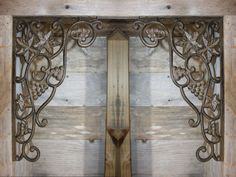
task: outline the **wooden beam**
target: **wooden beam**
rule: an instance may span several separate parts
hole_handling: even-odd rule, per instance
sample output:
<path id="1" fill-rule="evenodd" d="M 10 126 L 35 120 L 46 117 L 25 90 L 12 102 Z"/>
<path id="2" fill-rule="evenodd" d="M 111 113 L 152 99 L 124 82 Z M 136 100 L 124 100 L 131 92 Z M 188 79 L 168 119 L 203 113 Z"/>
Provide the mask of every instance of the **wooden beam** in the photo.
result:
<path id="1" fill-rule="evenodd" d="M 0 84 L 0 99 L 1 97 L 0 106 L 0 176 L 12 176 L 12 141 L 12 115 L 11 111 L 12 109 L 11 100 L 12 92 L 11 94 L 12 86 L 11 82 L 12 78 L 12 16 L 0 16 Z"/>
<path id="2" fill-rule="evenodd" d="M 112 36 L 108 38 L 108 84 L 107 93 L 107 119 L 106 148 L 105 171 L 105 176 L 108 177 L 114 176 L 119 177 L 131 177 L 131 164 L 130 133 L 129 104 L 129 82 L 128 51 L 128 40 L 120 31 L 115 31 Z"/>
<path id="3" fill-rule="evenodd" d="M 147 0 L 98 0 L 94 1 L 90 0 L 49 0 L 45 1 L 39 0 L 30 0 L 30 4 L 28 0 L 1 0 L 0 5 L 0 14 L 8 14 L 16 16 L 25 16 L 48 15 L 61 15 L 84 16 L 94 16 L 122 18 L 132 17 L 139 16 L 215 16 L 232 15 L 236 15 L 236 4 L 235 0 L 225 0 L 223 4 L 221 0 L 177 0 L 151 0 L 153 1 Z"/>
<path id="4" fill-rule="evenodd" d="M 224 170 L 224 176 L 231 177 L 236 177 L 236 150 L 235 152 L 236 146 L 236 94 L 235 90 L 236 82 L 236 30 L 236 16 L 226 16 L 224 19 L 224 59 L 225 67 L 224 65 L 225 83 L 225 145 L 224 150 L 225 148 Z"/>

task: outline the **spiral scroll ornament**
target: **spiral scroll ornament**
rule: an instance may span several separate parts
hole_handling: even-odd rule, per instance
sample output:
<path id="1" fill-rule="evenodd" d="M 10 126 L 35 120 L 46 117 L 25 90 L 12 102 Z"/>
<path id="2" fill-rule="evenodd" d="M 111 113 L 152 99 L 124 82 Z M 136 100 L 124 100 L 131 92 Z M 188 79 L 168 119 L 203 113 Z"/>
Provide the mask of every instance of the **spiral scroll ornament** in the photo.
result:
<path id="1" fill-rule="evenodd" d="M 57 88 L 61 85 L 64 80 L 66 72 L 66 56 L 67 44 L 69 40 L 76 40 L 79 47 L 88 47 L 96 40 L 96 30 L 101 30 L 101 22 L 97 21 L 79 21 L 71 25 L 67 31 L 64 24 L 60 20 L 56 21 L 51 20 L 43 22 L 34 20 L 32 21 L 16 20 L 14 25 L 15 33 L 15 38 L 14 51 L 15 59 L 14 64 L 17 71 L 15 70 L 14 80 L 15 88 L 15 100 L 13 104 L 14 115 L 16 119 L 16 127 L 15 138 L 17 149 L 15 160 L 20 160 L 24 158 L 29 161 L 33 162 L 38 160 L 40 156 L 40 149 L 33 144 L 33 139 L 36 127 L 45 127 L 48 122 L 46 119 L 40 119 L 40 112 L 45 108 L 55 95 Z M 47 92 L 47 97 L 43 102 L 37 103 L 41 96 Z M 54 62 L 61 57 L 57 57 L 62 54 L 64 58 L 59 62 Z"/>
<path id="2" fill-rule="evenodd" d="M 211 159 L 218 161 L 223 161 L 223 129 L 224 117 L 223 112 L 224 108 L 223 87 L 223 76 L 222 69 L 223 65 L 222 46 L 222 20 L 190 21 L 185 22 L 178 20 L 172 23 L 171 27 L 159 21 L 146 22 L 138 21 L 134 23 L 134 27 L 139 33 L 140 38 L 144 45 L 151 48 L 158 46 L 160 41 L 165 40 L 169 45 L 170 61 L 170 72 L 171 78 L 175 85 L 178 87 L 183 98 L 196 114 L 196 119 L 190 119 L 188 124 L 192 127 L 200 127 L 204 141 L 203 145 L 198 148 L 196 152 L 196 156 L 199 161 L 204 162 L 208 161 Z M 191 100 L 191 93 L 200 101 L 200 104 L 196 105 L 196 101 Z M 180 66 L 175 64 L 175 60 L 177 58 L 183 62 Z"/>

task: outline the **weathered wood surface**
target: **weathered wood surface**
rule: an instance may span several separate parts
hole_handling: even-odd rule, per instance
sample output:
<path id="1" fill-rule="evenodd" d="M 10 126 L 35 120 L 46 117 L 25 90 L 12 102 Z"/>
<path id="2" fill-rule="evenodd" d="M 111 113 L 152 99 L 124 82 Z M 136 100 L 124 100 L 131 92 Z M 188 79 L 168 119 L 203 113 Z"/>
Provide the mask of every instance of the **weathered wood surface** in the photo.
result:
<path id="1" fill-rule="evenodd" d="M 57 88 L 56 94 L 52 100 L 49 104 L 49 106 L 106 106 L 106 88 L 107 74 L 105 73 L 67 73 L 67 76 L 61 86 Z M 37 105 L 42 101 L 47 99 L 50 93 L 51 92 L 45 92 L 36 103 Z"/>
<path id="2" fill-rule="evenodd" d="M 200 128 L 191 128 L 188 123 L 188 120 L 196 117 L 195 112 L 191 110 L 191 108 L 187 106 L 185 107 L 180 107 L 131 107 L 131 122 L 132 138 L 139 141 L 154 140 L 201 140 L 202 138 L 200 132 Z"/>
<path id="3" fill-rule="evenodd" d="M 143 174 L 147 176 L 160 176 L 159 170 L 162 173 L 167 173 L 164 175 L 173 175 L 162 171 L 168 167 L 161 164 L 163 163 L 175 159 L 177 153 L 180 158 L 178 162 L 184 165 L 191 164 L 191 168 L 186 171 L 180 165 L 174 167 L 180 172 L 179 177 L 186 176 L 190 174 L 200 177 L 203 170 L 202 163 L 198 162 L 195 157 L 195 150 L 202 142 L 201 136 L 198 130 L 189 127 L 187 123 L 188 119 L 196 115 L 187 107 L 161 107 L 157 108 L 143 107 L 136 107 L 131 109 L 132 127 L 132 150 L 133 170 L 134 176 L 139 176 Z M 97 151 L 96 146 L 92 146 L 88 153 L 88 147 L 83 144 L 84 143 L 89 144 L 88 138 L 94 138 L 94 134 L 98 135 L 100 134 L 99 140 L 95 140 L 98 144 L 100 153 L 103 154 L 104 150 L 103 141 L 101 141 L 104 137 L 101 135 L 104 130 L 104 116 L 105 108 L 99 111 L 99 107 L 95 108 L 67 107 L 47 107 L 42 113 L 41 118 L 48 118 L 49 122 L 48 126 L 37 131 L 35 144 L 39 146 L 42 153 L 40 162 L 33 163 L 33 168 L 34 175 L 47 175 L 60 175 L 61 171 L 56 170 L 56 164 L 62 165 L 65 157 L 62 158 L 56 157 L 60 154 L 65 154 L 64 150 L 67 148 L 70 149 L 74 149 L 74 156 L 80 157 L 78 154 L 84 153 L 93 154 L 93 151 Z M 51 143 L 48 143 L 48 140 L 54 142 L 56 139 L 58 143 L 67 139 L 69 144 L 73 144 L 72 141 L 81 141 L 77 144 L 77 148 L 72 145 L 61 149 L 62 146 L 58 146 L 59 154 L 45 148 L 51 148 Z M 97 172 L 93 167 L 92 172 L 88 170 L 85 174 L 78 173 L 77 169 L 79 165 L 76 163 L 71 163 L 72 172 L 67 173 L 63 172 L 63 175 L 72 175 L 79 174 L 84 175 L 90 175 L 102 173 L 97 167 Z M 152 172 L 152 167 L 151 169 L 147 167 L 147 161 L 154 164 L 158 163 L 158 170 Z M 102 159 L 99 160 L 97 156 L 93 156 L 93 160 L 89 161 L 91 166 L 97 166 L 98 160 L 102 163 Z M 177 144 L 171 144 L 178 141 L 179 144 L 186 144 L 180 148 L 173 148 Z M 49 164 L 54 162 L 51 171 L 47 168 Z M 67 165 L 59 168 L 67 172 Z M 143 137 L 149 140 L 145 143 L 141 142 Z M 85 166 L 82 162 L 82 158 L 80 165 Z M 172 165 L 174 166 L 176 162 L 175 160 Z M 163 147 L 163 151 L 159 150 Z M 195 172 L 199 169 L 198 173 Z"/>
<path id="4" fill-rule="evenodd" d="M 108 177 L 114 176 L 121 177 L 131 177 L 131 153 L 130 130 L 129 93 L 129 56 L 128 47 L 129 43 L 127 38 L 120 31 L 115 31 L 108 39 L 108 66 L 107 73 L 108 71 L 107 88 L 107 102 L 106 137 L 106 147 L 105 176 Z M 129 132 L 119 136 L 122 129 Z M 123 139 L 123 143 L 117 143 L 122 139 Z"/>
<path id="5" fill-rule="evenodd" d="M 40 116 L 41 119 L 48 119 L 48 125 L 44 128 L 38 128 L 35 135 L 35 139 L 40 139 L 45 140 L 49 139 L 56 140 L 86 140 L 90 141 L 103 140 L 105 139 L 105 125 L 106 111 L 106 107 L 72 107 L 64 106 L 66 107 L 58 106 L 47 106 L 42 112 Z"/>
<path id="6" fill-rule="evenodd" d="M 12 91 L 12 32 L 12 25 L 13 25 L 11 16 L 0 16 L 0 176 L 17 176 L 15 175 L 23 176 L 30 176 L 30 166 L 25 161 L 17 162 L 13 162 L 12 159 L 13 154 L 12 147 L 12 102 L 11 98 L 12 94 L 11 89 Z"/>
<path id="7" fill-rule="evenodd" d="M 179 88 L 175 86 L 170 77 L 168 73 L 140 73 L 138 74 L 130 73 L 130 102 L 131 106 L 186 106 L 188 105 L 183 99 L 180 92 Z M 195 101 L 197 104 L 201 104 L 198 100 L 193 94 L 188 91 L 189 99 Z"/>
<path id="8" fill-rule="evenodd" d="M 127 1 L 123 0 L 118 1 L 114 0 L 99 0 L 95 1 L 87 0 L 66 0 L 68 1 L 48 0 L 43 2 L 43 4 L 41 0 L 31 0 L 31 4 L 27 0 L 2 0 L 0 4 L 0 14 L 17 15 L 23 16 L 28 15 L 28 16 L 43 15 L 71 15 L 94 16 L 102 16 L 118 18 L 130 17 L 139 16 L 168 16 L 172 15 L 177 16 L 208 16 L 231 15 L 236 15 L 236 4 L 234 0 L 225 0 L 223 4 L 221 0 L 213 0 L 209 1 L 199 0 L 177 0 L 179 1 L 171 0 L 167 1 L 163 0 L 131 0 Z"/>
<path id="9" fill-rule="evenodd" d="M 183 106 L 187 105 L 185 101 L 181 97 L 179 89 L 173 84 L 169 75 L 169 66 L 168 51 L 161 47 L 154 49 L 148 48 L 142 45 L 141 41 L 137 38 L 132 37 L 129 41 L 130 41 L 129 49 L 130 53 L 129 55 L 130 59 L 130 82 L 131 106 L 172 106 L 176 105 Z M 67 76 L 63 84 L 58 88 L 55 96 L 49 105 L 54 106 L 106 106 L 106 55 L 99 51 L 106 51 L 106 39 L 99 37 L 91 47 L 85 49 L 81 49 L 76 46 L 68 52 L 68 67 Z M 191 100 L 196 100 L 194 95 L 190 93 Z M 47 94 L 44 94 L 41 98 L 45 98 Z"/>
<path id="10" fill-rule="evenodd" d="M 107 38 L 105 37 L 97 37 L 93 44 L 89 47 L 88 48 L 84 48 L 78 47 L 76 43 L 71 42 L 68 44 L 69 48 L 67 52 L 67 73 L 105 73 L 107 70 Z M 63 61 L 62 55 L 59 55 L 57 62 L 61 63 L 61 61 Z"/>
<path id="11" fill-rule="evenodd" d="M 129 40 L 129 49 L 130 67 L 129 65 L 130 70 L 129 71 L 136 74 L 139 73 L 164 73 L 168 74 L 170 73 L 169 62 L 169 46 L 167 42 L 167 40 L 160 41 L 160 45 L 158 47 L 154 48 L 150 48 L 145 46 L 141 41 L 140 37 L 136 36 L 137 37 L 130 37 Z M 175 61 L 178 61 L 177 57 L 173 57 Z M 179 64 L 181 63 L 176 63 Z"/>
<path id="12" fill-rule="evenodd" d="M 130 105 L 133 106 L 187 106 L 187 103 L 183 99 L 178 88 L 174 84 L 171 79 L 168 73 L 130 73 Z M 106 106 L 106 84 L 107 82 L 106 77 L 107 73 L 67 73 L 67 77 L 65 79 L 63 83 L 57 90 L 56 94 L 53 99 L 49 104 L 49 106 Z M 197 104 L 201 104 L 200 103 L 193 94 L 189 92 L 189 96 L 191 100 L 195 100 Z M 49 93 L 45 92 L 45 94 L 40 97 L 39 101 L 44 100 L 48 97 Z M 39 104 L 38 100 L 35 104 Z"/>
<path id="13" fill-rule="evenodd" d="M 11 149 L 12 143 L 12 136 L 11 138 L 12 133 L 11 131 L 12 127 L 11 110 L 12 110 L 11 103 L 11 98 L 12 92 L 11 94 L 12 85 L 11 80 L 12 72 L 11 67 L 12 69 L 12 62 L 11 58 L 12 54 L 12 17 L 8 16 L 0 16 L 0 100 L 0 155 L 0 176 L 11 176 L 12 174 L 12 147 Z"/>
<path id="14" fill-rule="evenodd" d="M 103 140 L 97 140 L 92 143 L 88 141 L 82 140 L 58 140 L 48 139 L 44 140 L 35 140 L 34 143 L 39 146 L 42 153 L 40 159 L 36 163 L 32 163 L 32 176 L 69 176 L 98 177 L 96 176 L 102 177 L 104 174 L 104 144 L 105 144 Z"/>
<path id="15" fill-rule="evenodd" d="M 132 150 L 133 170 L 134 176 L 157 177 L 203 177 L 203 164 L 198 162 L 195 157 L 195 150 L 202 144 L 202 140 L 197 130 L 188 127 L 187 121 L 192 113 L 187 110 L 178 90 L 173 84 L 168 75 L 168 61 L 164 53 L 160 55 L 165 59 L 156 58 L 161 50 L 151 51 L 145 56 L 146 48 L 139 48 L 144 51 L 136 50 L 133 45 L 129 47 L 133 53 L 133 63 L 131 63 L 131 76 L 134 81 L 132 90 L 137 90 L 130 96 L 133 98 L 139 98 L 139 102 L 133 102 L 133 106 L 148 106 L 146 107 L 133 107 L 131 113 L 132 122 L 134 126 L 132 137 Z M 100 95 L 106 92 L 105 75 L 106 56 L 101 57 L 96 61 L 96 56 L 91 53 L 96 52 L 100 55 L 98 49 L 106 44 L 101 42 L 101 44 L 96 44 L 93 50 L 87 49 L 83 50 L 76 47 L 74 52 L 69 55 L 68 76 L 67 81 L 74 76 L 73 82 L 67 83 L 67 92 L 72 92 L 76 93 L 74 97 L 81 92 L 80 96 L 76 98 L 75 103 L 82 99 L 78 104 L 68 104 L 70 101 L 69 97 L 63 88 L 59 88 L 55 98 L 59 96 L 59 100 L 54 100 L 51 105 L 52 107 L 47 107 L 42 115 L 50 117 L 48 127 L 41 129 L 37 127 L 36 141 L 33 142 L 41 149 L 41 157 L 40 161 L 32 164 L 32 171 L 34 176 L 60 175 L 69 176 L 103 176 L 104 154 L 104 140 L 99 138 L 92 143 L 87 140 L 91 136 L 84 135 L 92 130 L 97 133 L 102 132 L 102 114 L 95 111 L 90 112 L 89 108 L 85 108 L 84 113 L 79 106 L 87 105 L 102 106 L 105 102 L 98 102 Z M 214 168 L 208 167 L 212 172 L 210 177 L 216 177 L 219 168 L 216 164 Z M 17 174 L 21 176 L 27 176 L 26 172 L 21 169 L 19 164 Z M 173 98 L 169 97 L 165 98 L 161 96 L 166 92 L 170 92 L 171 95 L 179 95 Z M 228 156 L 229 161 L 228 166 L 232 166 L 233 156 Z M 77 48 L 80 52 L 78 59 L 73 60 L 76 55 Z M 149 140 L 145 144 L 140 139 L 143 137 Z M 166 81 L 160 81 L 161 75 L 165 76 Z M 85 130 L 80 129 L 84 120 Z M 150 62 L 145 65 L 145 57 Z M 160 108 L 150 107 L 151 105 L 160 106 Z M 71 128 L 71 124 L 76 124 L 77 127 Z M 169 84 L 168 88 L 164 87 L 167 81 Z M 167 89 L 177 89 L 176 91 L 167 91 Z M 173 168 L 178 173 L 171 173 Z M 84 58 L 79 64 L 79 58 Z M 166 137 L 168 130 L 171 134 Z M 135 73 L 137 67 L 140 72 Z M 135 122 L 140 129 L 136 129 Z M 164 98 L 158 103 L 157 101 L 161 98 Z M 90 118 L 91 112 L 95 114 Z M 101 112 L 106 108 L 101 107 Z M 159 130 L 159 126 L 165 127 Z M 85 161 L 85 155 L 89 157 Z M 62 86 L 66 84 L 66 79 Z M 61 111 L 56 113 L 56 109 Z M 97 118 L 101 118 L 98 123 Z M 61 119 L 56 120 L 57 116 Z M 160 65 L 157 64 L 160 59 Z M 148 93 L 152 93 L 151 97 Z M 145 105 L 141 100 L 145 101 Z M 81 121 L 78 117 L 82 117 Z M 144 122 L 147 118 L 148 122 Z M 50 131 L 50 135 L 46 134 Z M 156 94 L 163 93 L 160 95 Z M 159 91 L 154 90 L 159 89 Z"/>
<path id="16" fill-rule="evenodd" d="M 196 149 L 202 141 L 192 140 L 152 140 L 145 143 L 138 141 L 132 142 L 132 158 L 133 176 L 142 177 L 184 177 L 190 176 L 197 177 L 202 177 L 203 167 L 204 164 L 200 163 L 195 157 L 195 153 L 194 149 Z"/>
<path id="17" fill-rule="evenodd" d="M 224 173 L 224 177 L 236 177 L 236 150 L 235 152 L 236 146 L 236 94 L 235 90 L 236 82 L 236 69 L 235 71 L 236 63 L 236 16 L 226 16 L 224 19 L 224 50 L 225 58 L 224 56 L 225 62 L 224 72 L 225 74 L 225 146 Z"/>
<path id="18" fill-rule="evenodd" d="M 37 175 L 60 175 L 67 176 L 71 175 L 90 176 L 103 175 L 104 171 L 102 171 L 103 167 L 100 165 L 104 163 L 104 155 L 105 149 L 104 144 L 105 108 L 95 107 L 52 107 L 48 106 L 41 114 L 41 118 L 48 118 L 49 123 L 47 127 L 38 129 L 35 138 L 34 144 L 38 146 L 41 150 L 41 159 L 37 162 L 32 164 L 32 174 Z M 132 158 L 133 172 L 134 176 L 158 176 L 164 177 L 169 175 L 171 177 L 172 173 L 168 174 L 168 165 L 177 171 L 176 177 L 181 177 L 190 175 L 198 177 L 203 177 L 203 164 L 197 161 L 195 157 L 195 151 L 202 142 L 201 136 L 198 130 L 189 127 L 187 122 L 189 118 L 196 115 L 187 107 L 132 107 L 130 111 L 132 135 Z M 91 137 L 96 139 L 92 144 L 88 141 Z M 141 142 L 143 137 L 147 139 L 146 143 Z M 186 169 L 186 164 L 190 165 Z M 95 134 L 100 136 L 94 137 Z M 86 168 L 88 164 L 90 168 Z M 84 168 L 87 170 L 82 170 Z"/>

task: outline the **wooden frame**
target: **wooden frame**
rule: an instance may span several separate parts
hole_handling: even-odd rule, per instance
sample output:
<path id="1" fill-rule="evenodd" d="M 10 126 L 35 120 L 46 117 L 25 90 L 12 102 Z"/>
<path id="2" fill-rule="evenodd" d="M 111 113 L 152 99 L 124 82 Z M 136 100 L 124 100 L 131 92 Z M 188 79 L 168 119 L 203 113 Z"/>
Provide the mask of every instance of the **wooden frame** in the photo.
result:
<path id="1" fill-rule="evenodd" d="M 225 66 L 224 65 L 225 76 L 225 159 L 223 163 L 209 163 L 209 176 L 220 177 L 226 176 L 229 177 L 236 177 L 236 170 L 235 166 L 236 162 L 236 153 L 234 150 L 236 143 L 235 137 L 236 131 L 235 119 L 236 93 L 234 92 L 234 88 L 236 80 L 234 76 L 236 72 L 234 69 L 236 66 L 235 60 L 236 50 L 236 4 L 234 0 L 228 0 L 223 3 L 219 0 L 203 1 L 202 0 L 196 1 L 192 0 L 190 1 L 184 0 L 176 1 L 172 0 L 167 2 L 162 0 L 160 1 L 155 0 L 151 1 L 132 0 L 126 1 L 104 0 L 106 1 L 99 0 L 95 2 L 87 0 L 83 1 L 71 0 L 65 2 L 61 2 L 56 0 L 52 0 L 45 2 L 38 0 L 34 0 L 30 2 L 26 0 L 4 0 L 0 2 L 1 25 L 0 36 L 1 47 L 0 64 L 0 80 L 1 84 L 0 91 L 1 96 L 0 113 L 0 121 L 2 126 L 0 130 L 1 146 L 0 161 L 3 162 L 0 166 L 0 171 L 2 176 L 9 176 L 16 175 L 15 170 L 17 168 L 23 171 L 27 171 L 27 165 L 23 162 L 18 166 L 11 160 L 11 151 L 8 151 L 11 144 L 11 126 L 9 121 L 11 118 L 11 81 L 12 64 L 10 59 L 11 57 L 11 51 L 12 19 L 12 15 L 17 16 L 52 15 L 66 15 L 95 16 L 112 17 L 125 18 L 131 16 L 205 16 L 224 16 L 224 42 Z"/>

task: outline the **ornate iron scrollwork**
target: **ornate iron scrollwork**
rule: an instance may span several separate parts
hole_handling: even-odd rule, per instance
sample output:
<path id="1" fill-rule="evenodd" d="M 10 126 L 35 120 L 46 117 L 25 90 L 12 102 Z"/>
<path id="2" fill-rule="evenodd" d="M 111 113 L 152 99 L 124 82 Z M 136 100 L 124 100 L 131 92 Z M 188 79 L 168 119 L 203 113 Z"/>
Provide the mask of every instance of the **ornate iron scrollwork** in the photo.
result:
<path id="1" fill-rule="evenodd" d="M 128 31 L 139 35 L 141 40 L 145 46 L 152 48 L 157 47 L 165 40 L 169 43 L 170 67 L 170 72 L 171 78 L 176 86 L 179 87 L 182 97 L 195 112 L 197 116 L 196 119 L 190 119 L 188 124 L 192 127 L 200 127 L 202 135 L 205 143 L 197 149 L 196 156 L 200 161 L 205 162 L 211 159 L 218 161 L 223 160 L 223 146 L 224 108 L 223 85 L 223 63 L 222 20 L 217 18 L 205 20 L 204 18 L 201 20 L 179 20 L 166 23 L 164 18 L 163 21 L 140 20 L 130 24 L 135 30 Z M 68 42 L 73 41 L 80 47 L 88 47 L 93 43 L 96 38 L 97 32 L 102 29 L 102 22 L 95 20 L 80 20 L 71 24 L 65 23 L 62 19 L 54 21 L 49 19 L 44 21 L 25 18 L 27 20 L 20 20 L 16 19 L 14 25 L 14 33 L 15 37 L 14 46 L 14 64 L 13 83 L 15 88 L 13 96 L 13 113 L 16 124 L 15 141 L 19 146 L 15 159 L 20 160 L 24 158 L 29 161 L 37 161 L 40 156 L 40 151 L 32 142 L 36 127 L 45 127 L 48 123 L 46 119 L 40 119 L 40 113 L 51 100 L 55 94 L 56 90 L 62 83 L 65 77 L 66 72 L 67 52 Z M 103 30 L 109 33 L 115 29 L 111 24 L 106 26 L 111 28 Z M 47 93 L 47 100 L 40 100 L 40 96 Z M 190 100 L 191 94 L 195 95 L 196 100 Z M 62 61 L 55 62 L 61 55 Z M 179 62 L 175 62 L 176 58 L 178 58 Z"/>
<path id="2" fill-rule="evenodd" d="M 69 40 L 75 40 L 79 47 L 88 47 L 93 43 L 96 37 L 96 30 L 101 30 L 101 22 L 97 21 L 80 21 L 76 22 L 69 27 L 66 33 L 65 26 L 59 21 L 51 22 L 29 21 L 17 21 L 15 24 L 15 50 L 14 54 L 16 59 L 15 64 L 19 70 L 15 74 L 14 82 L 16 86 L 19 86 L 16 91 L 14 105 L 14 113 L 16 120 L 16 133 L 15 140 L 19 145 L 19 152 L 14 159 L 19 160 L 23 158 L 29 161 L 37 161 L 40 156 L 40 150 L 33 144 L 32 140 L 35 132 L 36 126 L 45 127 L 48 123 L 46 119 L 39 120 L 39 114 L 52 99 L 55 94 L 56 90 L 62 83 L 65 77 L 67 60 L 66 56 L 67 44 Z M 49 92 L 47 99 L 37 105 L 35 103 L 43 93 L 47 91 Z M 63 60 L 59 66 L 58 63 L 54 63 L 55 58 L 61 54 L 63 54 Z"/>
<path id="3" fill-rule="evenodd" d="M 196 154 L 197 159 L 202 162 L 206 162 L 213 158 L 214 160 L 219 161 L 223 160 L 223 135 L 224 117 L 223 110 L 224 112 L 223 95 L 223 73 L 222 68 L 223 64 L 222 45 L 222 27 L 220 20 L 212 21 L 202 21 L 197 21 L 186 23 L 179 21 L 175 22 L 171 28 L 167 28 L 163 23 L 155 21 L 149 22 L 138 21 L 134 23 L 134 28 L 139 31 L 140 38 L 144 45 L 148 47 L 157 47 L 161 40 L 165 40 L 169 43 L 170 59 L 170 74 L 173 81 L 176 86 L 179 87 L 182 97 L 197 114 L 197 118 L 188 120 L 191 127 L 201 127 L 201 132 L 205 143 L 197 149 Z M 194 101 L 190 100 L 188 92 L 193 93 L 200 102 L 197 106 Z M 182 66 L 175 65 L 174 55 L 175 55 L 182 60 Z"/>

